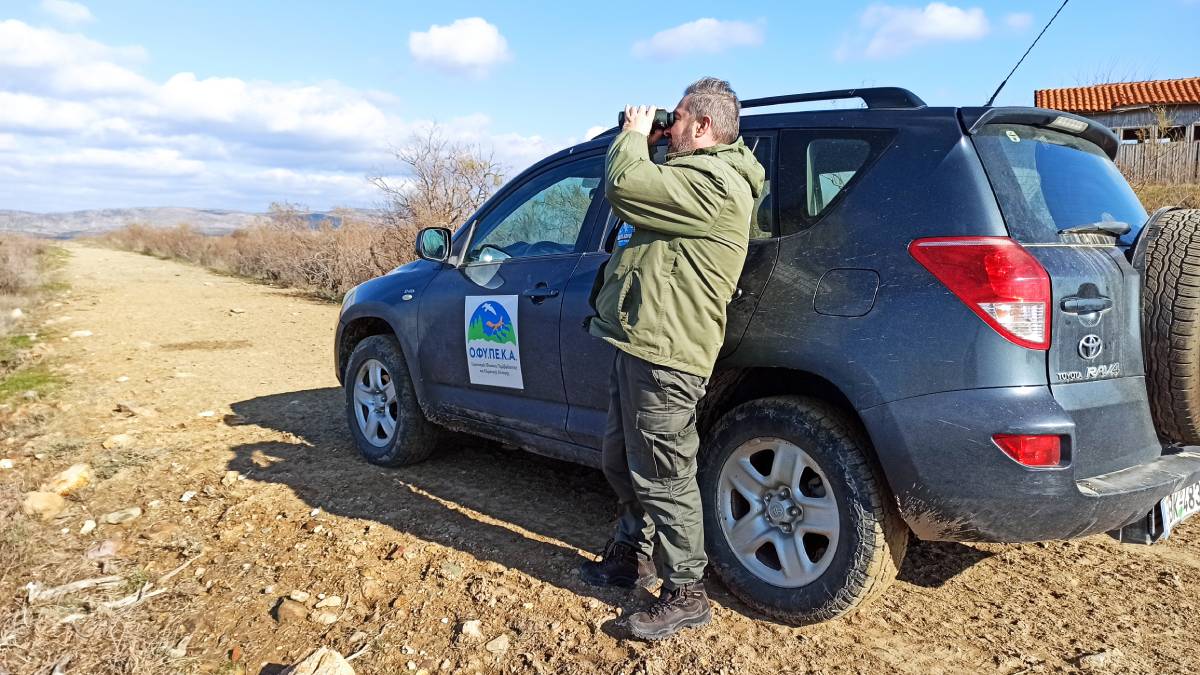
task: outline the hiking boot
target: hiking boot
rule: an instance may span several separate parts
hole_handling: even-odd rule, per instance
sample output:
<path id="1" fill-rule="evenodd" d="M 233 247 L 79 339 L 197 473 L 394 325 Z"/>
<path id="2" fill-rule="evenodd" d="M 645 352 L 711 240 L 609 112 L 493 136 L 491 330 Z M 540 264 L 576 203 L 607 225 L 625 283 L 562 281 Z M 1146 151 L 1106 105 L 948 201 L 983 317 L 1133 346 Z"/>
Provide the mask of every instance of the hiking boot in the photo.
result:
<path id="1" fill-rule="evenodd" d="M 627 543 L 611 540 L 606 546 L 599 562 L 585 561 L 579 569 L 581 579 L 592 586 L 613 586 L 629 588 L 640 587 L 645 588 L 654 584 L 657 578 L 653 562 L 646 556 Z"/>
<path id="2" fill-rule="evenodd" d="M 628 624 L 634 636 L 641 639 L 650 641 L 661 640 L 671 636 L 684 628 L 707 625 L 711 619 L 711 609 L 709 600 L 702 582 L 695 582 L 669 590 L 663 589 L 656 603 L 645 610 L 630 615 Z"/>

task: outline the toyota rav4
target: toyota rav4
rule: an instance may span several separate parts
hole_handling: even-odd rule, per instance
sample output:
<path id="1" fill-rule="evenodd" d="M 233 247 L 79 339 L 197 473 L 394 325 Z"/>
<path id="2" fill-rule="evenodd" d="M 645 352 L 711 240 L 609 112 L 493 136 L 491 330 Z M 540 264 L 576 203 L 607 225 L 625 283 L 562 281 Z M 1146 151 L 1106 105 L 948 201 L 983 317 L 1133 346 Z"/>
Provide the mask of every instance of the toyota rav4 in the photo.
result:
<path id="1" fill-rule="evenodd" d="M 1191 326 L 1200 298 L 1180 285 L 1183 242 L 1200 222 L 1195 212 L 1165 211 L 1150 219 L 1113 162 L 1118 142 L 1108 129 L 1086 118 L 1047 109 L 929 107 L 904 88 L 872 88 L 747 100 L 742 108 L 849 98 L 862 99 L 863 108 L 745 115 L 741 135 L 767 171 L 768 185 L 756 207 L 747 262 L 729 309 L 724 346 L 698 413 L 702 445 L 699 474 L 711 567 L 726 585 L 749 605 L 788 622 L 809 623 L 845 614 L 872 598 L 894 577 L 910 535 L 927 540 L 1014 542 L 1070 538 L 1108 531 L 1124 541 L 1154 542 L 1200 507 L 1200 448 L 1193 447 L 1200 410 Z M 427 458 L 448 430 L 473 434 L 559 458 L 599 466 L 614 348 L 584 331 L 591 290 L 622 226 L 605 201 L 602 176 L 612 131 L 541 160 L 506 185 L 455 231 L 430 227 L 417 236 L 418 260 L 354 288 L 344 299 L 333 350 L 351 434 L 366 460 L 401 466 Z"/>

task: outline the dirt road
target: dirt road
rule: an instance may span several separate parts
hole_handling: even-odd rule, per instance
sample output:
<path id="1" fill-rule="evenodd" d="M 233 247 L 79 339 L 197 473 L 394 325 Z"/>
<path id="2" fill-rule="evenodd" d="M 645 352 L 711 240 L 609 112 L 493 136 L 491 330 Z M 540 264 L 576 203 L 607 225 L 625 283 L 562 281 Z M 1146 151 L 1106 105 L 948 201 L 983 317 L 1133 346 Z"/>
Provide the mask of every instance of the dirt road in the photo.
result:
<path id="1" fill-rule="evenodd" d="M 359 460 L 345 432 L 342 398 L 330 362 L 337 307 L 176 263 L 74 245 L 65 277 L 74 290 L 47 317 L 61 335 L 88 329 L 92 336 L 53 341 L 52 359 L 69 379 L 47 421 L 24 427 L 0 448 L 16 467 L 0 474 L 0 499 L 12 500 L 75 461 L 90 462 L 98 476 L 53 522 L 25 520 L 26 557 L 0 577 L 0 672 L 31 673 L 66 654 L 103 667 L 69 672 L 272 672 L 324 644 L 357 656 L 358 672 L 687 673 L 1071 672 L 1079 669 L 1128 673 L 1186 672 L 1200 668 L 1194 621 L 1200 601 L 1200 522 L 1188 522 L 1165 544 L 1149 548 L 1118 545 L 1103 535 L 1080 541 L 1014 546 L 918 543 L 911 547 L 900 578 L 879 603 L 846 620 L 808 628 L 786 627 L 754 615 L 713 580 L 709 586 L 717 606 L 713 625 L 656 645 L 620 640 L 616 617 L 645 601 L 645 595 L 598 591 L 581 584 L 574 572 L 583 552 L 601 548 L 611 527 L 612 497 L 600 472 L 474 443 L 451 447 L 419 466 L 387 471 Z M 25 603 L 23 585 L 32 580 L 50 586 L 104 573 L 134 581 L 122 589 L 32 606 Z M 170 591 L 129 608 L 95 612 L 95 599 L 122 597 L 147 579 Z M 84 521 L 137 505 L 141 517 L 80 535 Z M 274 610 L 294 590 L 311 595 L 307 601 Z M 462 623 L 478 620 L 482 637 L 460 635 Z M 86 555 L 106 539 L 115 555 Z M 195 557 L 189 567 L 166 581 L 160 576 Z M 322 596 L 343 602 L 316 609 Z"/>

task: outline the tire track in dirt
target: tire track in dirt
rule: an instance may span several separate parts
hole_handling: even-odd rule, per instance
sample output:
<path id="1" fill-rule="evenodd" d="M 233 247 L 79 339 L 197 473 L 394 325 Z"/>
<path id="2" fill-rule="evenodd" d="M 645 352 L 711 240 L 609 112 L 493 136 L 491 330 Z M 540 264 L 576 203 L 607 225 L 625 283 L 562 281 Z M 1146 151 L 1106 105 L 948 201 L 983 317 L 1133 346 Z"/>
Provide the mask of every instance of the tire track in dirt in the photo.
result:
<path id="1" fill-rule="evenodd" d="M 1190 621 L 1200 603 L 1199 525 L 1190 521 L 1162 546 L 1131 550 L 1101 535 L 1080 541 L 1012 546 L 914 543 L 896 583 L 874 605 L 847 619 L 802 629 L 780 625 L 753 614 L 713 581 L 714 623 L 666 643 L 649 645 L 620 639 L 613 619 L 645 601 L 644 596 L 590 589 L 573 574 L 582 551 L 602 547 L 611 526 L 613 499 L 600 472 L 469 441 L 446 449 L 421 465 L 390 471 L 360 461 L 349 440 L 331 355 L 337 307 L 276 289 L 149 257 L 74 245 L 66 274 L 74 291 L 55 312 L 72 318 L 65 325 L 94 335 L 55 346 L 71 385 L 60 396 L 64 408 L 30 444 L 60 448 L 22 479 L 29 484 L 81 458 L 105 469 L 102 480 L 44 532 L 71 529 L 44 561 L 83 554 L 96 540 L 117 535 L 133 549 L 113 566 L 161 574 L 202 548 L 196 575 L 178 581 L 169 612 L 148 604 L 128 617 L 175 639 L 192 634 L 188 653 L 173 669 L 216 672 L 227 664 L 234 646 L 249 673 L 268 672 L 325 644 L 347 653 L 368 647 L 354 663 L 360 672 L 392 672 L 414 666 L 432 671 L 605 673 L 948 672 L 1056 672 L 1076 670 L 1082 655 L 1108 653 L 1106 670 L 1129 673 L 1185 672 L 1200 667 L 1200 654 Z M 330 626 L 310 621 L 276 622 L 271 609 L 293 589 L 339 596 L 345 601 Z M 82 519 L 132 505 L 145 509 L 143 518 L 85 536 L 75 534 Z M 457 636 L 459 622 L 480 619 L 486 640 L 508 636 L 508 650 L 491 650 Z M 60 630 L 43 636 L 72 649 L 105 649 Z M 117 415 L 112 408 L 123 400 L 158 410 L 154 416 Z M 100 443 L 116 433 L 132 437 L 131 447 L 106 451 Z M 242 479 L 222 484 L 226 471 L 238 471 Z"/>

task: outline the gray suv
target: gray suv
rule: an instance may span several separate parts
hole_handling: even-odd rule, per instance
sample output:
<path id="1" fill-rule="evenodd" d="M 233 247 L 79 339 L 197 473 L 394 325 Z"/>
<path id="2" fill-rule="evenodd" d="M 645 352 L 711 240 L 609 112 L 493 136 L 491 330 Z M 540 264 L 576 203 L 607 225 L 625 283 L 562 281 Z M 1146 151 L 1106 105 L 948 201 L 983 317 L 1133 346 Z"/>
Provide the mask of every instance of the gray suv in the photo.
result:
<path id="1" fill-rule="evenodd" d="M 797 624 L 844 615 L 884 589 L 896 573 L 910 534 L 925 540 L 1016 542 L 1077 537 L 1107 531 L 1126 541 L 1154 542 L 1200 507 L 1200 456 L 1190 414 L 1200 421 L 1200 395 L 1187 392 L 1192 342 L 1169 337 L 1197 302 L 1175 294 L 1187 271 L 1177 248 L 1200 222 L 1193 211 L 1147 214 L 1112 161 L 1118 141 L 1106 127 L 1072 114 L 1036 108 L 931 108 L 904 88 L 873 88 L 745 100 L 743 108 L 859 97 L 863 108 L 747 115 L 741 134 L 767 171 L 769 184 L 757 205 L 746 266 L 731 304 L 723 349 L 699 412 L 706 537 L 714 571 L 734 593 L 761 612 Z M 355 287 L 345 298 L 333 348 L 337 373 L 345 388 L 349 429 L 364 457 L 377 464 L 402 465 L 425 459 L 448 431 L 465 432 L 570 461 L 599 466 L 613 348 L 583 330 L 590 292 L 621 225 L 604 198 L 602 176 L 612 131 L 543 159 L 510 182 L 455 231 L 435 227 L 420 232 L 416 261 Z M 1143 301 L 1142 275 L 1157 265 L 1153 297 Z M 1160 324 L 1142 343 L 1142 323 L 1153 313 Z M 1147 383 L 1147 358 L 1165 374 Z"/>

